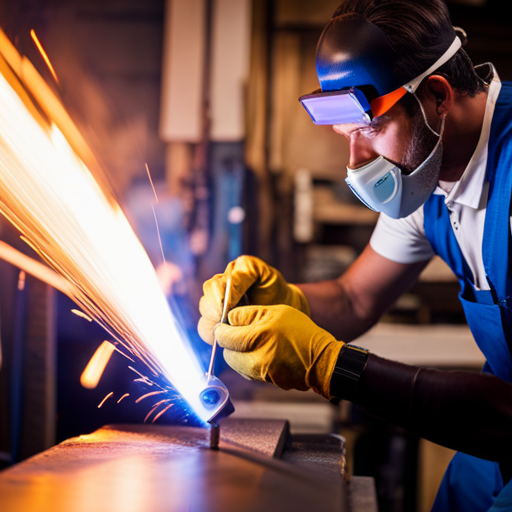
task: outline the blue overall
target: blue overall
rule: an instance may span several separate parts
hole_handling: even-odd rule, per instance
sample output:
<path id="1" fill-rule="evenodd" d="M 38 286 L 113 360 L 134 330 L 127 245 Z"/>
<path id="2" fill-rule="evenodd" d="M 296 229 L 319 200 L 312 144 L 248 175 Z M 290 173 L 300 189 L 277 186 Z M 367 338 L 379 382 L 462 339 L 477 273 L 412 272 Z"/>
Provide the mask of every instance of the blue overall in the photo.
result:
<path id="1" fill-rule="evenodd" d="M 512 382 L 512 276 L 509 263 L 511 252 L 510 241 L 511 237 L 510 212 L 512 185 L 512 83 L 504 82 L 502 86 L 493 117 L 488 148 L 487 178 L 489 182 L 489 192 L 483 239 L 483 260 L 490 291 L 475 290 L 472 281 L 472 274 L 461 252 L 451 227 L 449 214 L 442 195 L 431 195 L 424 206 L 425 232 L 434 250 L 451 268 L 459 280 L 461 288 L 459 296 L 469 327 L 486 360 L 483 371 L 491 373 L 505 381 Z M 503 488 L 503 482 L 498 464 L 457 452 L 447 470 L 432 510 L 436 512 L 455 512 L 488 511 Z M 508 484 L 492 510 L 512 510 L 512 484 Z M 511 498 L 505 508 L 498 503 L 503 501 L 507 494 Z"/>

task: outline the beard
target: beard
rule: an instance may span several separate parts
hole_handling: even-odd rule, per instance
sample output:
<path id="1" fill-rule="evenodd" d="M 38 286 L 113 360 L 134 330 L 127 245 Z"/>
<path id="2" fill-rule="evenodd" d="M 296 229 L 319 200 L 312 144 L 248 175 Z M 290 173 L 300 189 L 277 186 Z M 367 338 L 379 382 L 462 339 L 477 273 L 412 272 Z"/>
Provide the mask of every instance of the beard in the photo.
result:
<path id="1" fill-rule="evenodd" d="M 398 164 L 404 174 L 410 174 L 426 160 L 436 145 L 439 139 L 427 126 L 421 111 L 418 108 L 411 120 L 412 130 L 410 143 L 407 151 L 403 158 Z"/>

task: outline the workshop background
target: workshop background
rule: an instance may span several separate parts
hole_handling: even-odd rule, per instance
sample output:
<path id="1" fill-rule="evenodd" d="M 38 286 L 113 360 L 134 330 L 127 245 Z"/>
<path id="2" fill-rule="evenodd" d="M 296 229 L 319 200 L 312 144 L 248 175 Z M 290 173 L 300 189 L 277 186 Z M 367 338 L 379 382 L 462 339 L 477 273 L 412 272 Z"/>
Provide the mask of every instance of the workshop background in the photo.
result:
<path id="1" fill-rule="evenodd" d="M 339 0 L 23 0 L 0 3 L 0 27 L 56 90 L 105 168 L 113 189 L 156 268 L 166 278 L 169 301 L 180 317 L 202 360 L 207 362 L 210 350 L 196 335 L 202 281 L 223 270 L 229 261 L 244 253 L 256 255 L 280 269 L 291 283 L 335 278 L 349 266 L 369 240 L 377 215 L 360 204 L 344 184 L 348 145 L 327 126 L 314 126 L 297 99 L 317 87 L 314 47 Z M 78 378 L 106 334 L 101 328 L 71 313 L 72 301 L 30 277 L 26 294 L 17 290 L 18 269 L 0 261 L 1 368 L 0 373 L 0 467 L 6 467 L 69 437 L 92 431 L 108 423 L 142 423 L 146 410 L 124 403 L 96 407 L 108 391 L 130 389 L 133 378 L 123 359 L 114 355 L 97 389 L 83 389 Z M 451 453 L 368 416 L 359 408 L 343 403 L 334 407 L 312 393 L 282 392 L 267 385 L 245 382 L 222 364 L 216 369 L 230 390 L 239 417 L 285 418 L 295 432 L 338 432 L 347 439 L 349 469 L 353 474 L 374 476 L 381 511 L 428 511 Z M 458 284 L 443 263 L 434 259 L 411 291 L 400 298 L 383 320 L 357 343 L 387 357 L 420 365 L 479 370 L 484 362 L 467 328 L 457 298 Z M 502 2 L 495 0 L 448 1 L 454 25 L 464 28 L 468 35 L 467 51 L 475 63 L 494 62 L 502 80 L 512 79 L 512 35 Z M 4 219 L 0 220 L 0 238 L 27 253 L 18 233 Z M 34 28 L 56 71 L 58 83 L 46 67 L 29 34 Z M 159 199 L 155 205 L 149 170 Z"/>

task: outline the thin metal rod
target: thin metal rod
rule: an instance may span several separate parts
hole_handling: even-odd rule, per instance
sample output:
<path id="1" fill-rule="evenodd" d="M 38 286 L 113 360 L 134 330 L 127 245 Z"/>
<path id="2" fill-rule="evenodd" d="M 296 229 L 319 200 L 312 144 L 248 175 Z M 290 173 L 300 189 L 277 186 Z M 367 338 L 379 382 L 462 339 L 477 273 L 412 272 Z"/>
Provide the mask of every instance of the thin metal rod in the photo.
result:
<path id="1" fill-rule="evenodd" d="M 212 423 L 214 424 L 210 424 L 210 449 L 214 449 L 215 450 L 219 448 L 220 432 L 220 428 L 218 424 L 216 423 Z"/>
<path id="2" fill-rule="evenodd" d="M 231 277 L 228 277 L 227 280 L 225 293 L 224 300 L 222 315 L 219 323 L 225 323 L 226 321 L 227 306 L 229 299 L 230 295 L 231 283 Z M 207 383 L 213 374 L 213 369 L 216 352 L 217 346 L 217 341 L 215 333 L 215 327 L 214 330 L 214 339 L 211 356 L 207 377 Z"/>

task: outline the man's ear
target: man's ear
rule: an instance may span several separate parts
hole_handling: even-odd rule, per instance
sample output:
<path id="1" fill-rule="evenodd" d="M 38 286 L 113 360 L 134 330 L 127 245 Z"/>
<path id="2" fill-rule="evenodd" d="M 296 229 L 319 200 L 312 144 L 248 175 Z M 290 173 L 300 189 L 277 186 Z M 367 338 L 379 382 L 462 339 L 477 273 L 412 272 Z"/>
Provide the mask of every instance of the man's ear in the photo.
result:
<path id="1" fill-rule="evenodd" d="M 444 114 L 445 115 L 452 109 L 455 95 L 454 90 L 446 78 L 440 75 L 435 75 L 435 74 L 428 77 L 422 87 L 422 92 L 425 98 L 434 102 L 436 107 L 436 112 L 440 115 Z"/>

